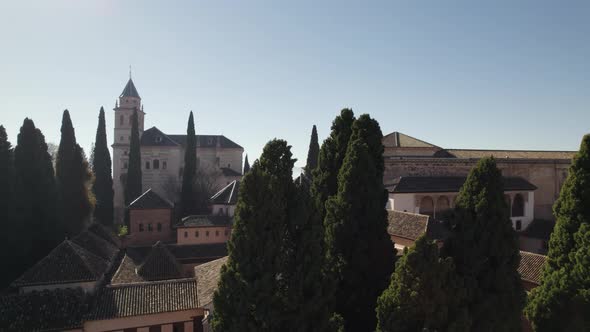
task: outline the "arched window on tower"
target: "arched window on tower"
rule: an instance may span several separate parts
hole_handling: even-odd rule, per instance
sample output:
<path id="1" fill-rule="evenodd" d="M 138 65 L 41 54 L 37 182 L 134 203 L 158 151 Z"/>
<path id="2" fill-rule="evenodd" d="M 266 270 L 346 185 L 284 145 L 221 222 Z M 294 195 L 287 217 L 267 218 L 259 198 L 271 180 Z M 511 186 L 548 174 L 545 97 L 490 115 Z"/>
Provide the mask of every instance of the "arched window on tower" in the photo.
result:
<path id="1" fill-rule="evenodd" d="M 158 159 L 154 159 L 153 162 L 153 169 L 159 169 L 159 161 Z"/>
<path id="2" fill-rule="evenodd" d="M 512 217 L 520 217 L 524 216 L 524 199 L 522 195 L 517 193 L 514 197 L 512 208 Z"/>
<path id="3" fill-rule="evenodd" d="M 119 120 L 121 126 L 122 125 L 124 124 L 124 116 L 122 115 L 120 115 L 120 122 Z"/>

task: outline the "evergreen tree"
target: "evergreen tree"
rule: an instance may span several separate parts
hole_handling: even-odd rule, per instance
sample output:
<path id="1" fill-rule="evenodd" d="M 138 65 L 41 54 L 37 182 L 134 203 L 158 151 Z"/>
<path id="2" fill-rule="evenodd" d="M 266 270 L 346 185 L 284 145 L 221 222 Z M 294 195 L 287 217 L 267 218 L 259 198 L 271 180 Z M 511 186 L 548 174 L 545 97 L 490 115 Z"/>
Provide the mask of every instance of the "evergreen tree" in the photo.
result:
<path id="1" fill-rule="evenodd" d="M 96 135 L 96 139 L 92 153 L 92 169 L 95 176 L 95 180 L 92 189 L 96 199 L 96 206 L 94 212 L 94 216 L 98 222 L 106 226 L 112 226 L 114 221 L 114 197 L 112 173 L 112 167 L 110 153 L 108 148 L 106 132 L 105 116 L 103 107 L 100 108 L 99 119 Z"/>
<path id="2" fill-rule="evenodd" d="M 386 287 L 393 269 L 395 250 L 387 232 L 387 213 L 385 209 L 387 194 L 383 185 L 383 156 L 376 157 L 376 151 L 383 150 L 380 140 L 377 145 L 373 138 L 381 136 L 379 125 L 367 115 L 363 115 L 355 122 L 346 155 L 338 176 L 338 193 L 327 201 L 325 218 L 326 258 L 331 278 L 335 278 L 335 310 L 344 320 L 346 331 L 373 331 L 376 325 L 375 310 L 377 298 Z"/>
<path id="3" fill-rule="evenodd" d="M 195 192 L 193 188 L 195 182 L 196 168 L 196 136 L 192 110 L 189 116 L 187 128 L 187 137 L 185 149 L 184 162 L 183 178 L 181 194 L 181 198 L 182 216 L 193 214 L 196 208 Z"/>
<path id="4" fill-rule="evenodd" d="M 403 256 L 397 264 L 389 286 L 378 299 L 377 312 L 378 325 L 376 330 L 381 332 L 446 331 L 463 331 L 468 330 L 468 321 L 466 313 L 459 310 L 462 289 L 460 281 L 455 272 L 454 265 L 451 258 L 440 258 L 438 246 L 423 235 Z"/>
<path id="5" fill-rule="evenodd" d="M 534 289 L 530 295 L 526 310 L 526 314 L 536 331 L 572 330 L 581 331 L 590 330 L 590 320 L 588 316 L 590 300 L 590 273 L 588 273 L 590 244 L 588 240 L 588 229 L 590 225 L 590 189 L 588 185 L 590 181 L 590 135 L 585 135 L 581 143 L 579 152 L 575 155 L 566 180 L 561 190 L 560 195 L 554 206 L 554 214 L 556 218 L 556 225 L 550 239 L 547 263 L 544 268 L 540 286 Z"/>
<path id="6" fill-rule="evenodd" d="M 90 171 L 82 149 L 76 142 L 75 134 L 68 110 L 63 111 L 61 131 L 61 138 L 56 161 L 56 178 L 61 206 L 61 214 L 64 224 L 67 237 L 73 237 L 83 230 L 86 225 L 89 224 L 89 218 L 94 206 L 94 197 L 90 190 L 90 186 L 92 181 L 92 174 Z"/>
<path id="7" fill-rule="evenodd" d="M 308 179 L 312 179 L 312 171 L 315 170 L 318 164 L 319 150 L 320 150 L 319 146 L 318 139 L 317 129 L 315 125 L 313 125 L 306 163 L 305 170 L 305 175 Z"/>
<path id="8" fill-rule="evenodd" d="M 129 158 L 128 169 L 125 186 L 125 204 L 127 205 L 130 203 L 142 194 L 142 181 L 141 158 L 139 134 L 137 108 L 135 109 L 132 118 L 131 138 L 130 143 Z"/>
<path id="9" fill-rule="evenodd" d="M 243 175 L 245 175 L 250 169 L 250 165 L 248 160 L 248 156 L 246 153 L 244 164 L 243 171 Z"/>
<path id="10" fill-rule="evenodd" d="M 464 305 L 472 322 L 471 331 L 516 331 L 520 329 L 520 319 L 525 297 L 519 274 L 517 270 L 520 258 L 517 235 L 512 226 L 505 201 L 501 171 L 497 168 L 494 158 L 482 158 L 470 173 L 457 198 L 453 223 L 453 236 L 445 242 L 444 251 L 446 255 L 454 260 L 458 275 L 462 278 L 467 293 Z"/>
<path id="11" fill-rule="evenodd" d="M 218 289 L 214 295 L 215 314 L 212 321 L 214 330 L 227 332 L 236 331 L 283 331 L 291 322 L 286 321 L 284 313 L 286 304 L 284 291 L 287 280 L 282 272 L 285 270 L 284 237 L 288 220 L 289 193 L 292 189 L 292 169 L 295 161 L 286 142 L 281 140 L 273 140 L 266 145 L 260 158 L 242 180 L 234 220 L 234 226 L 231 239 L 228 243 L 229 254 L 227 263 L 222 267 Z"/>
<path id="12" fill-rule="evenodd" d="M 23 249 L 24 265 L 30 266 L 44 256 L 65 238 L 65 232 L 58 213 L 57 190 L 51 156 L 48 152 L 44 136 L 39 129 L 35 128 L 34 122 L 26 117 L 20 130 L 17 141 L 17 145 L 14 151 L 14 160 L 16 175 L 18 201 L 18 214 L 22 220 L 22 228 L 28 236 L 20 237 Z"/>

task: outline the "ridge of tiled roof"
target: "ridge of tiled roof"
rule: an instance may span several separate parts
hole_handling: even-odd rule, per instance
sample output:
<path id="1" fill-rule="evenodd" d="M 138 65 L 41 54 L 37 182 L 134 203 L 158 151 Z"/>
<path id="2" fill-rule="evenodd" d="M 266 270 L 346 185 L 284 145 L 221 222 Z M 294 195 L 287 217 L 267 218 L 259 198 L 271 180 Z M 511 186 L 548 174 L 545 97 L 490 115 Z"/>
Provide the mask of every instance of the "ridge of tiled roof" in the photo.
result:
<path id="1" fill-rule="evenodd" d="M 128 207 L 134 209 L 173 209 L 173 204 L 167 200 L 163 198 L 156 193 L 150 188 L 143 193 L 133 201 L 130 203 Z"/>
<path id="2" fill-rule="evenodd" d="M 398 211 L 390 211 L 388 213 L 388 225 L 387 230 L 390 235 L 397 236 L 412 240 L 416 240 L 422 235 L 426 234 L 430 216 L 418 214 Z"/>
<path id="3" fill-rule="evenodd" d="M 446 192 L 459 192 L 467 177 L 457 176 L 405 176 L 403 177 L 396 178 L 393 184 L 387 186 L 390 187 L 390 192 L 395 193 Z M 505 192 L 506 191 L 522 190 L 529 191 L 535 190 L 538 188 L 522 177 L 502 177 Z"/>
<path id="4" fill-rule="evenodd" d="M 112 231 L 108 229 L 104 226 L 97 222 L 93 222 L 86 230 L 90 231 L 96 235 L 112 244 L 118 248 L 120 248 L 121 244 L 121 242 L 117 235 Z"/>
<path id="5" fill-rule="evenodd" d="M 233 205 L 237 204 L 237 200 L 239 189 L 239 181 L 234 180 L 211 197 L 210 200 L 213 204 L 226 204 Z"/>
<path id="6" fill-rule="evenodd" d="M 140 146 L 180 146 L 180 144 L 173 139 L 168 135 L 164 133 L 156 127 L 154 126 L 144 131 L 141 137 L 140 142 Z"/>
<path id="7" fill-rule="evenodd" d="M 120 96 L 121 97 L 131 97 L 140 98 L 140 97 L 134 84 L 131 78 L 130 77 Z"/>
<path id="8" fill-rule="evenodd" d="M 110 285 L 101 290 L 98 295 L 92 309 L 85 320 L 97 320 L 110 319 L 179 311 L 194 309 L 198 308 L 197 284 L 195 278 L 179 279 L 137 283 L 118 285 Z"/>
<path id="9" fill-rule="evenodd" d="M 206 263 L 195 266 L 195 277 L 197 281 L 198 304 L 202 307 L 209 305 L 212 301 L 214 292 L 217 290 L 217 286 L 220 278 L 220 271 L 222 266 L 227 262 L 228 256 L 226 256 Z"/>
<path id="10" fill-rule="evenodd" d="M 233 219 L 232 217 L 225 215 L 190 215 L 181 219 L 181 223 L 175 227 L 222 227 L 231 226 Z"/>
<path id="11" fill-rule="evenodd" d="M 158 241 L 153 247 L 145 259 L 141 264 L 137 270 L 137 274 L 141 276 L 146 280 L 156 280 L 175 279 L 183 277 L 182 269 L 173 254 L 168 250 L 164 244 Z"/>
<path id="12" fill-rule="evenodd" d="M 179 260 L 196 259 L 200 261 L 209 261 L 212 259 L 216 259 L 228 255 L 227 243 L 212 243 L 208 244 L 181 245 L 176 244 L 172 245 L 168 245 L 168 248 L 173 255 Z"/>
<path id="13" fill-rule="evenodd" d="M 76 282 L 94 281 L 99 279 L 108 267 L 108 262 L 73 242 L 68 240 L 65 240 L 42 259 L 12 283 L 13 286 L 17 287 L 48 284 L 72 283 Z"/>
<path id="14" fill-rule="evenodd" d="M 0 296 L 0 331 L 60 331 L 80 328 L 82 325 L 82 319 L 88 309 L 88 298 L 85 292 L 80 288 L 68 289 L 44 290 L 40 292 L 30 292 L 22 294 L 13 294 L 4 296 Z"/>
<path id="15" fill-rule="evenodd" d="M 451 157 L 463 159 L 477 159 L 492 156 L 499 161 L 506 158 L 511 159 L 560 159 L 571 160 L 577 151 L 561 151 L 539 150 L 496 150 L 474 149 L 444 149 Z"/>
<path id="16" fill-rule="evenodd" d="M 235 148 L 244 149 L 241 146 L 223 135 L 201 135 L 197 134 L 196 137 L 197 143 L 197 147 L 206 148 L 211 148 L 215 147 L 219 144 L 220 148 Z M 187 145 L 186 144 L 186 134 L 177 135 L 179 134 L 174 134 L 172 135 L 168 135 L 172 140 L 183 146 Z"/>
<path id="17" fill-rule="evenodd" d="M 384 144 L 386 147 L 417 148 L 436 148 L 440 149 L 440 147 L 405 134 L 395 131 L 383 137 Z"/>
<path id="18" fill-rule="evenodd" d="M 117 254 L 119 250 L 115 245 L 100 237 L 88 230 L 85 230 L 73 238 L 72 241 L 81 247 L 107 261 L 111 261 Z"/>
<path id="19" fill-rule="evenodd" d="M 518 269 L 521 279 L 538 285 L 540 284 L 543 265 L 544 265 L 548 257 L 543 255 L 524 251 L 520 251 L 520 257 L 521 257 Z"/>

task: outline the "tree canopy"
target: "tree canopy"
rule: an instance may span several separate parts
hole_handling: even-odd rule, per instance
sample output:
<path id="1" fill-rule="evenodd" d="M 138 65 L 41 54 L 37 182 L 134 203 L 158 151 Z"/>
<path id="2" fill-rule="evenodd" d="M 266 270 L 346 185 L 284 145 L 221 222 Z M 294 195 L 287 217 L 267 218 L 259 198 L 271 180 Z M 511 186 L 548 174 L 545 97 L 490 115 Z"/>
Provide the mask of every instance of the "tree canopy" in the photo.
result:
<path id="1" fill-rule="evenodd" d="M 111 158 L 107 142 L 105 114 L 102 106 L 99 113 L 99 118 L 94 147 L 92 154 L 92 168 L 95 178 L 92 190 L 96 199 L 96 204 L 94 212 L 95 219 L 105 226 L 112 226 L 114 221 L 114 194 L 113 189 L 112 166 Z"/>
<path id="2" fill-rule="evenodd" d="M 311 179 L 313 170 L 315 170 L 318 164 L 319 153 L 320 147 L 319 148 L 317 129 L 315 125 L 313 125 L 312 130 L 309 146 L 305 169 L 305 174 L 308 179 Z"/>

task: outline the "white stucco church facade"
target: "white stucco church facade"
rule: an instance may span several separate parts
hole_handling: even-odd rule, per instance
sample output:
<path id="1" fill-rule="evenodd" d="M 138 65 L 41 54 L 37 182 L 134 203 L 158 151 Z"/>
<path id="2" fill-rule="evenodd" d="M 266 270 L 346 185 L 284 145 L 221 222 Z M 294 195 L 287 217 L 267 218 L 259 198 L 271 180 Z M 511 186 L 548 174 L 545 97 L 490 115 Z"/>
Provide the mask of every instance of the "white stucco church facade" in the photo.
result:
<path id="1" fill-rule="evenodd" d="M 141 98 L 131 78 L 130 78 L 116 103 L 114 110 L 113 167 L 114 204 L 117 216 L 121 216 L 125 205 L 124 198 L 124 183 L 126 178 L 131 134 L 131 120 L 134 110 L 138 111 L 138 126 L 140 138 L 143 191 L 151 189 L 171 201 L 175 200 L 174 194 L 179 190 L 181 184 L 184 162 L 184 148 L 186 140 L 186 135 L 174 135 L 166 134 L 154 126 L 145 130 L 145 113 Z M 242 158 L 244 150 L 241 146 L 222 135 L 197 135 L 197 167 L 213 177 L 215 192 L 235 180 L 239 180 L 242 175 Z M 182 123 L 186 122 L 186 118 L 178 119 Z"/>

